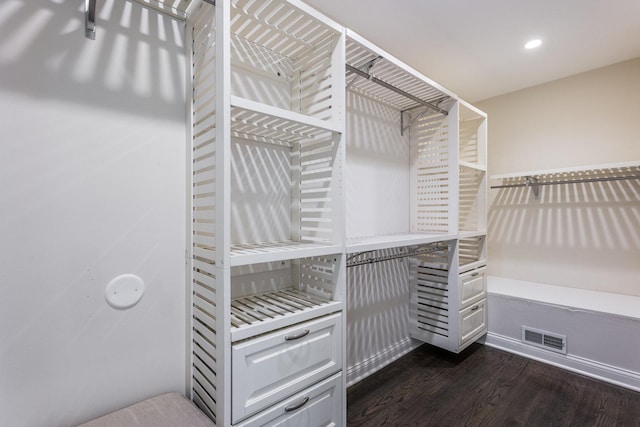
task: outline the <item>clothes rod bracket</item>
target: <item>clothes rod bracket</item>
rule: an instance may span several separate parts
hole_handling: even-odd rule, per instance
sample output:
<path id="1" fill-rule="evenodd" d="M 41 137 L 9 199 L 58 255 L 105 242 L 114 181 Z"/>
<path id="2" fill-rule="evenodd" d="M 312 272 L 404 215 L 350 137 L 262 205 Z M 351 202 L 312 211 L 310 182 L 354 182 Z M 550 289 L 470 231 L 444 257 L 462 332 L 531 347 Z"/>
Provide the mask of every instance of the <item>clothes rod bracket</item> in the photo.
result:
<path id="1" fill-rule="evenodd" d="M 85 10 L 85 37 L 91 40 L 95 40 L 95 32 L 96 34 L 95 25 L 95 18 L 96 0 L 84 0 Z"/>
<path id="2" fill-rule="evenodd" d="M 527 176 L 525 178 L 525 183 L 527 187 L 531 187 L 534 195 L 535 199 L 538 200 L 539 194 L 539 187 L 538 182 L 539 184 L 539 180 L 537 177 Z"/>

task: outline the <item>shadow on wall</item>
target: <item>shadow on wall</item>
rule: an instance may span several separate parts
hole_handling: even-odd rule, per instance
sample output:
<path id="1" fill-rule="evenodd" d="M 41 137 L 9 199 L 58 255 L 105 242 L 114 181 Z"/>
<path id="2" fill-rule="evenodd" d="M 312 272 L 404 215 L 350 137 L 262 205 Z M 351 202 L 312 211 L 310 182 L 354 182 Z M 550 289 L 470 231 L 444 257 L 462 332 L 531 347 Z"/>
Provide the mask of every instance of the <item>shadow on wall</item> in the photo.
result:
<path id="1" fill-rule="evenodd" d="M 40 2 L 21 0 L 10 0 L 0 3 L 0 89 L 44 99 L 59 99 L 123 111 L 122 94 L 128 95 L 125 112 L 175 120 L 175 116 L 167 111 L 167 105 L 183 107 L 185 98 L 184 67 L 184 23 L 124 0 L 98 0 L 96 15 L 96 41 L 84 37 L 84 8 L 80 0 L 44 0 Z M 93 89 L 97 86 L 107 89 L 94 97 Z"/>
<path id="2" fill-rule="evenodd" d="M 633 294 L 640 294 L 638 263 L 640 256 L 640 179 L 541 186 L 537 198 L 532 188 L 523 187 L 493 190 L 495 198 L 489 209 L 489 251 L 494 275 L 597 290 Z"/>
<path id="3" fill-rule="evenodd" d="M 348 293 L 347 362 L 349 373 L 348 382 L 378 369 L 387 364 L 389 360 L 408 345 L 409 331 L 408 324 L 410 295 L 409 282 L 409 268 L 408 258 L 371 263 L 347 268 Z M 399 249 L 389 249 L 373 252 L 379 255 L 394 255 Z M 365 259 L 373 254 L 365 253 L 356 256 Z"/>

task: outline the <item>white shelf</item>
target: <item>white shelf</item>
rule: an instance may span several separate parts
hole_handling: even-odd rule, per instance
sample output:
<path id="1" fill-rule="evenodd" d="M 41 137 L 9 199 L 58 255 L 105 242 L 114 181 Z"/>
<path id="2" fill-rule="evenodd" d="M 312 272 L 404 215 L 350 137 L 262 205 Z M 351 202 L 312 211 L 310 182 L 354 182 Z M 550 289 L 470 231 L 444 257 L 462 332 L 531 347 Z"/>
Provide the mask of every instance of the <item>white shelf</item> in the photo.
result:
<path id="1" fill-rule="evenodd" d="M 347 28 L 346 63 L 356 68 L 373 61 L 373 65 L 368 71 L 372 76 L 394 87 L 426 102 L 437 102 L 447 98 L 457 98 L 455 95 L 383 50 L 371 43 L 351 30 Z M 365 78 L 357 78 L 350 88 L 357 89 L 402 111 L 417 106 L 416 101 L 409 98 Z M 347 81 L 348 85 L 355 76 L 349 72 Z"/>
<path id="2" fill-rule="evenodd" d="M 481 165 L 461 160 L 459 162 L 459 166 L 462 168 L 470 169 L 475 171 L 486 172 L 487 170 L 486 165 Z"/>
<path id="3" fill-rule="evenodd" d="M 610 173 L 613 174 L 629 172 L 640 172 L 640 161 L 633 161 L 631 162 L 615 163 L 595 165 L 542 170 L 511 173 L 494 175 L 489 177 L 493 180 L 515 179 L 519 178 L 534 177 L 540 178 L 543 177 L 552 177 L 560 175 L 570 175 L 583 173 L 604 174 Z"/>
<path id="4" fill-rule="evenodd" d="M 460 230 L 457 237 L 460 239 L 471 238 L 484 236 L 488 233 L 487 232 L 486 230 Z"/>
<path id="5" fill-rule="evenodd" d="M 342 253 L 342 245 L 335 245 L 319 243 L 287 241 L 281 242 L 256 243 L 248 244 L 231 244 L 230 260 L 231 266 L 237 266 L 269 262 L 285 261 L 286 260 L 328 255 Z"/>
<path id="6" fill-rule="evenodd" d="M 231 300 L 231 341 L 235 342 L 278 329 L 315 318 L 340 311 L 343 305 L 341 301 L 325 300 L 293 288 L 289 288 L 267 293 L 248 296 Z"/>
<path id="7" fill-rule="evenodd" d="M 341 127 L 335 123 L 261 103 L 235 96 L 231 96 L 231 130 L 233 135 L 247 139 L 280 144 L 284 143 L 288 145 L 298 142 L 312 139 L 319 135 L 329 132 L 341 132 Z"/>
<path id="8" fill-rule="evenodd" d="M 414 245 L 420 245 L 456 239 L 457 235 L 453 234 L 427 233 L 409 233 L 407 234 L 396 234 L 356 238 L 347 238 L 346 248 L 346 252 L 350 254 L 367 251 L 391 248 Z"/>
<path id="9" fill-rule="evenodd" d="M 560 286 L 493 276 L 488 276 L 488 294 L 497 295 L 578 309 L 604 313 L 635 319 L 640 319 L 640 297 Z"/>

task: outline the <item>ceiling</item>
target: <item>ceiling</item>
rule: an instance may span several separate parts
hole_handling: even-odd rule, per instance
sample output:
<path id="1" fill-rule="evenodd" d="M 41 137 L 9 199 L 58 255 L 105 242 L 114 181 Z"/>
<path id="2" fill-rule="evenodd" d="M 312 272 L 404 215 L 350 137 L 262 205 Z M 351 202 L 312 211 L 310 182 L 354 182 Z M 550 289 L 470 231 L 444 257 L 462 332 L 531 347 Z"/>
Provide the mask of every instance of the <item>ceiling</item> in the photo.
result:
<path id="1" fill-rule="evenodd" d="M 303 0 L 308 4 L 358 33 L 427 76 L 465 99 L 474 102 L 604 66 L 640 57 L 640 0 L 438 0 L 400 0 L 393 2 L 386 0 Z M 526 51 L 522 46 L 532 38 L 540 38 L 544 43 L 536 49 Z"/>

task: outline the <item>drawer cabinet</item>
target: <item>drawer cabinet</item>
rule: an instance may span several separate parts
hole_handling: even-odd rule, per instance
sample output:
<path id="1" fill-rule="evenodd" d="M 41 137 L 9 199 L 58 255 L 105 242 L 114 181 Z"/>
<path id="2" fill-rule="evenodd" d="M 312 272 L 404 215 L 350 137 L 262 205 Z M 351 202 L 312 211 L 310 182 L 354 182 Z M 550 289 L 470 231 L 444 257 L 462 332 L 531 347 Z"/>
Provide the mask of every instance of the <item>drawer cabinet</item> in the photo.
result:
<path id="1" fill-rule="evenodd" d="M 460 274 L 458 281 L 460 305 L 460 309 L 463 309 L 476 302 L 486 297 L 486 267 L 481 267 L 476 269 Z"/>
<path id="2" fill-rule="evenodd" d="M 473 341 L 486 331 L 487 326 L 486 298 L 460 311 L 459 319 L 460 325 L 460 340 L 459 344 L 461 347 L 468 343 Z"/>
<path id="3" fill-rule="evenodd" d="M 240 421 L 340 371 L 342 366 L 342 333 L 341 325 L 342 319 L 339 313 L 297 325 L 236 344 L 232 346 L 232 415 L 233 423 Z"/>
<path id="4" fill-rule="evenodd" d="M 283 401 L 270 407 L 264 411 L 235 426 L 240 427 L 255 427 L 267 425 L 271 427 L 280 426 L 306 426 L 310 427 L 323 426 L 342 426 L 342 407 L 343 401 L 342 374 L 339 373 L 310 387 Z"/>

